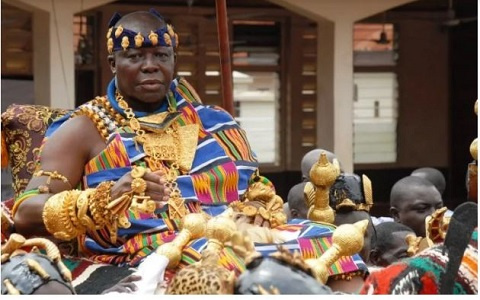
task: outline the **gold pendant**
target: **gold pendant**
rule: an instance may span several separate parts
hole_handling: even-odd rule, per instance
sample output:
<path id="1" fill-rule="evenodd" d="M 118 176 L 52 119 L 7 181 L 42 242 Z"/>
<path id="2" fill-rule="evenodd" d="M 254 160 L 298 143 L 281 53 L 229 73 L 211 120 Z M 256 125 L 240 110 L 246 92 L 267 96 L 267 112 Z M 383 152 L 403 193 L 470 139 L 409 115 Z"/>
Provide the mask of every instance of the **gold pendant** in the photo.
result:
<path id="1" fill-rule="evenodd" d="M 180 145 L 180 156 L 178 160 L 179 169 L 185 173 L 190 172 L 195 155 L 198 142 L 199 124 L 190 124 L 188 125 L 182 126 L 178 128 L 179 135 L 181 138 L 179 139 Z"/>
<path id="2" fill-rule="evenodd" d="M 188 212 L 184 204 L 185 200 L 182 198 L 176 195 L 174 196 L 169 198 L 168 203 L 167 201 L 168 207 L 168 211 L 170 220 L 171 219 L 182 219 Z"/>

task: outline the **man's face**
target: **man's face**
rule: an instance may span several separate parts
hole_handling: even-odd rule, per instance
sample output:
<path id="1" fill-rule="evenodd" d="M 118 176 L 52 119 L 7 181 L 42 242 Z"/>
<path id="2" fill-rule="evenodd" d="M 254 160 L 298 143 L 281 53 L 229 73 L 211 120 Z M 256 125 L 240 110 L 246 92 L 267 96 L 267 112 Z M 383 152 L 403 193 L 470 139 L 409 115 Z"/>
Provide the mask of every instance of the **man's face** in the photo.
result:
<path id="1" fill-rule="evenodd" d="M 113 57 L 112 68 L 116 74 L 117 86 L 124 98 L 131 102 L 147 104 L 161 102 L 165 97 L 173 79 L 175 62 L 175 55 L 172 47 L 157 46 L 159 47 L 149 47 L 136 49 L 132 48 L 123 51 L 121 50 L 116 52 Z"/>
<path id="2" fill-rule="evenodd" d="M 393 239 L 390 243 L 392 247 L 383 253 L 379 253 L 378 258 L 376 258 L 375 264 L 379 266 L 385 267 L 399 260 L 409 257 L 407 251 L 409 246 L 406 240 L 406 236 L 414 233 L 407 231 L 396 232 L 392 233 Z"/>
<path id="3" fill-rule="evenodd" d="M 395 221 L 403 224 L 414 230 L 417 236 L 426 237 L 425 226 L 425 218 L 433 213 L 437 209 L 443 207 L 443 202 L 440 194 L 434 186 L 430 187 L 413 187 L 409 194 L 410 196 L 399 202 L 396 213 L 393 213 Z"/>

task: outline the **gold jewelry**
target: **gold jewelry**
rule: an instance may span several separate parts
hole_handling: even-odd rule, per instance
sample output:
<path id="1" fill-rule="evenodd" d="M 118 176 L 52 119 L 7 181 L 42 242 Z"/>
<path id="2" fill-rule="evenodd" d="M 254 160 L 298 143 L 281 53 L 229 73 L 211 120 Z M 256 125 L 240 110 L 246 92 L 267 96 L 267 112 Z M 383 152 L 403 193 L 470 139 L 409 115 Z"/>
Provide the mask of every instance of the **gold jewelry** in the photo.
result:
<path id="1" fill-rule="evenodd" d="M 110 192 L 114 182 L 109 181 L 101 183 L 96 189 L 88 189 L 84 191 L 74 190 L 65 191 L 54 195 L 46 201 L 43 211 L 42 216 L 46 229 L 56 238 L 64 240 L 70 240 L 84 233 L 85 234 L 88 229 L 95 237 L 99 237 L 96 231 L 105 227 L 110 231 L 110 242 L 115 243 L 117 239 L 118 220 L 125 217 L 125 212 L 131 204 L 131 197 L 127 195 L 111 201 Z M 126 222 L 120 222 L 121 227 Z"/>
<path id="2" fill-rule="evenodd" d="M 56 171 L 50 171 L 38 170 L 32 175 L 38 177 L 44 176 L 48 176 L 47 182 L 46 185 L 48 186 L 50 183 L 52 179 L 59 180 L 69 185 L 69 188 L 72 189 L 72 186 L 68 179 L 63 175 L 59 173 L 55 170 Z"/>
<path id="3" fill-rule="evenodd" d="M 76 190 L 68 190 L 54 195 L 47 200 L 42 213 L 42 217 L 46 228 L 55 238 L 63 240 L 70 240 L 85 232 L 85 228 L 80 227 L 76 229 L 73 225 L 69 215 L 69 207 L 75 205 L 77 199 L 83 191 Z"/>
<path id="4" fill-rule="evenodd" d="M 363 248 L 364 240 L 364 236 L 369 220 L 363 220 L 352 224 L 343 224 L 336 228 L 332 236 L 332 245 L 328 250 L 324 252 L 320 258 L 314 259 L 307 259 L 306 262 L 311 268 L 315 278 L 321 283 L 325 284 L 328 279 L 328 268 L 339 259 L 343 256 L 348 256 L 359 252 Z"/>
<path id="5" fill-rule="evenodd" d="M 170 197 L 167 203 L 168 207 L 169 217 L 181 219 L 189 212 L 184 204 L 185 200 L 181 196 L 181 192 L 176 181 L 177 177 L 177 173 L 180 169 L 178 162 L 181 161 L 184 167 L 190 169 L 193 161 L 195 151 L 195 147 L 191 145 L 192 141 L 196 145 L 198 137 L 198 125 L 179 126 L 170 120 L 171 126 L 158 132 L 147 134 L 140 124 L 133 111 L 128 105 L 121 94 L 117 92 L 116 99 L 120 108 L 123 109 L 128 121 L 130 127 L 134 130 L 137 135 L 135 141 L 143 144 L 144 151 L 147 156 L 147 161 L 153 171 L 162 168 L 162 161 L 171 161 L 170 167 L 167 173 L 167 180 L 166 187 L 171 190 Z M 172 113 L 176 110 L 174 104 L 170 103 L 169 112 Z M 180 140 L 179 130 L 183 130 L 185 133 Z M 147 200 L 142 198 L 137 197 L 133 203 L 138 203 L 138 200 Z M 185 149 L 184 159 L 181 159 L 182 149 Z M 142 204 L 134 204 L 134 208 L 143 207 Z M 182 142 L 190 145 L 182 145 Z"/>
<path id="6" fill-rule="evenodd" d="M 141 178 L 134 178 L 131 183 L 131 188 L 133 192 L 133 193 L 140 194 L 141 194 L 145 192 L 147 188 L 147 184 L 145 180 Z"/>
<path id="7" fill-rule="evenodd" d="M 169 260 L 167 268 L 171 269 L 176 267 L 180 261 L 182 256 L 182 251 L 185 246 L 190 240 L 199 238 L 205 235 L 207 229 L 206 220 L 202 213 L 191 213 L 186 215 L 182 220 L 183 227 L 174 239 L 174 240 L 168 243 L 162 244 L 155 252 L 168 258 Z"/>
<path id="8" fill-rule="evenodd" d="M 324 151 L 322 152 L 318 161 L 311 167 L 310 174 L 311 182 L 307 183 L 304 188 L 304 196 L 309 208 L 307 215 L 310 220 L 316 221 L 320 221 L 333 224 L 335 216 L 335 211 L 329 206 L 329 194 L 330 188 L 337 178 L 339 173 L 339 169 L 329 162 Z"/>

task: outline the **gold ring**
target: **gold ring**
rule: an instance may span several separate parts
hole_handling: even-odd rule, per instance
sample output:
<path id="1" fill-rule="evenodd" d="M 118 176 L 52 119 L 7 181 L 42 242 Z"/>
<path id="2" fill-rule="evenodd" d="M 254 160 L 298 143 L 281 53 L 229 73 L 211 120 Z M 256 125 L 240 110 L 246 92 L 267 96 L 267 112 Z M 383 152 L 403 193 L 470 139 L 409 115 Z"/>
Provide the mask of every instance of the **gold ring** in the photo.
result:
<path id="1" fill-rule="evenodd" d="M 133 192 L 137 194 L 141 194 L 145 192 L 147 188 L 147 185 L 146 181 L 142 178 L 134 178 L 131 183 L 131 188 Z"/>
<path id="2" fill-rule="evenodd" d="M 134 166 L 131 171 L 131 174 L 132 178 L 141 178 L 147 173 L 147 169 L 145 167 L 139 166 Z"/>
<path id="3" fill-rule="evenodd" d="M 156 204 L 154 200 L 152 200 L 150 196 L 134 196 L 132 199 L 132 204 L 131 202 L 130 209 L 131 209 L 145 213 L 150 214 L 154 212 L 156 208 Z"/>

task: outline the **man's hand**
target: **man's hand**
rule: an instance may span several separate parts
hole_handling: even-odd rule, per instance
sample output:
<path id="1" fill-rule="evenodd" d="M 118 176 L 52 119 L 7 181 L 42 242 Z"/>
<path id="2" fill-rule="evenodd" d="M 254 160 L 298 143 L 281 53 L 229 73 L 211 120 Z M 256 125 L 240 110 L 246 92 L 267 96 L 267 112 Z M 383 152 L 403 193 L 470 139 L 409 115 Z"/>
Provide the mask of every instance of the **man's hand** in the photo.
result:
<path id="1" fill-rule="evenodd" d="M 155 202 L 159 202 L 162 204 L 168 201 L 170 193 L 170 189 L 166 187 L 166 178 L 165 174 L 162 170 L 158 170 L 154 172 L 148 172 L 141 178 L 146 181 L 147 187 L 145 193 L 146 196 L 150 196 Z M 131 186 L 133 178 L 130 171 L 123 176 L 119 179 L 113 187 L 111 193 L 112 199 L 116 199 L 126 193 L 132 190 Z"/>

